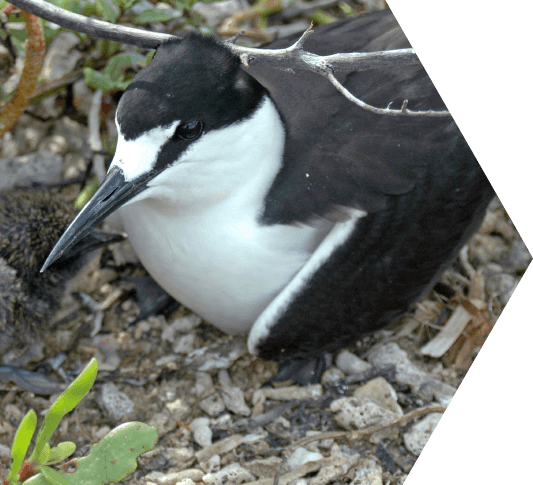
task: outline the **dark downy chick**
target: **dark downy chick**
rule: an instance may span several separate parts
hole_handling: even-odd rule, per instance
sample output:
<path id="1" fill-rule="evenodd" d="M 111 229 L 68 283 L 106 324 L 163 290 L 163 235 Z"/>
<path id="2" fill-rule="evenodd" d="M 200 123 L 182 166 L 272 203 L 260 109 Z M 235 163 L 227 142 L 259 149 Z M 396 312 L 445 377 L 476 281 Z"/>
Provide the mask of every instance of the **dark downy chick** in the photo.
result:
<path id="1" fill-rule="evenodd" d="M 50 319 L 59 307 L 60 300 L 70 279 L 74 277 L 87 260 L 89 251 L 124 238 L 120 235 L 110 234 L 96 230 L 69 251 L 45 273 L 40 273 L 40 268 L 58 238 L 76 215 L 76 209 L 56 193 L 39 189 L 18 189 L 0 193 L 0 355 L 17 343 L 27 343 L 42 337 L 48 326 Z"/>

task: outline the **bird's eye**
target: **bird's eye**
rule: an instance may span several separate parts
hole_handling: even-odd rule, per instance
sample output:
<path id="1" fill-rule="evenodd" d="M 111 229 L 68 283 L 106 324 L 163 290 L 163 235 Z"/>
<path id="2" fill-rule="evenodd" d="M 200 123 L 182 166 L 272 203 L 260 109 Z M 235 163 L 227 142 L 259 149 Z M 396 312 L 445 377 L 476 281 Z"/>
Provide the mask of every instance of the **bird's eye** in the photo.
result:
<path id="1" fill-rule="evenodd" d="M 203 130 L 203 126 L 202 122 L 198 121 L 191 121 L 191 122 L 178 126 L 174 134 L 173 139 L 176 140 L 181 140 L 190 141 L 195 139 L 201 135 Z"/>

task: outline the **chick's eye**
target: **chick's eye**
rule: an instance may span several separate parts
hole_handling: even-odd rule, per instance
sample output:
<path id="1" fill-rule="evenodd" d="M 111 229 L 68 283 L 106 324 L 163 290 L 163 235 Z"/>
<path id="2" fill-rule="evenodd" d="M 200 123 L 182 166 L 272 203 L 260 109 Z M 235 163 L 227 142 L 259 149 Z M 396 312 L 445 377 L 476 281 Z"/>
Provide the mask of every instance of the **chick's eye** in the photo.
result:
<path id="1" fill-rule="evenodd" d="M 181 124 L 177 127 L 173 137 L 174 140 L 181 140 L 190 141 L 195 139 L 201 135 L 203 130 L 203 126 L 202 122 L 198 121 L 194 121 L 181 125 Z"/>

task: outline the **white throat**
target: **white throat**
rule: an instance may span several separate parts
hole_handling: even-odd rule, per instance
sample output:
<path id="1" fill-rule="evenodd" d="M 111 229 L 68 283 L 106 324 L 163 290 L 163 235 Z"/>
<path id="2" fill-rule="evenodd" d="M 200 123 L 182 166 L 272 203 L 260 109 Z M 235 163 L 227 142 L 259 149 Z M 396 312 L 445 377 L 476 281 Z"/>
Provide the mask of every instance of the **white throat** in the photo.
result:
<path id="1" fill-rule="evenodd" d="M 226 332 L 237 333 L 248 330 L 259 315 L 306 262 L 330 228 L 331 223 L 320 223 L 318 227 L 264 226 L 259 220 L 267 193 L 281 165 L 284 141 L 284 128 L 273 102 L 266 96 L 252 117 L 243 121 L 203 135 L 169 168 L 153 179 L 146 190 L 119 210 L 130 239 L 145 267 L 159 284 L 180 302 Z"/>
<path id="2" fill-rule="evenodd" d="M 214 204 L 220 203 L 229 198 L 247 205 L 249 210 L 261 211 L 264 197 L 281 166 L 285 135 L 284 126 L 272 101 L 266 95 L 252 117 L 225 127 L 206 133 L 195 142 L 170 166 L 148 183 L 148 188 L 129 203 L 136 202 L 142 199 L 151 199 L 161 204 L 170 204 L 173 208 L 185 211 L 201 211 Z M 168 127 L 159 130 L 168 132 Z"/>

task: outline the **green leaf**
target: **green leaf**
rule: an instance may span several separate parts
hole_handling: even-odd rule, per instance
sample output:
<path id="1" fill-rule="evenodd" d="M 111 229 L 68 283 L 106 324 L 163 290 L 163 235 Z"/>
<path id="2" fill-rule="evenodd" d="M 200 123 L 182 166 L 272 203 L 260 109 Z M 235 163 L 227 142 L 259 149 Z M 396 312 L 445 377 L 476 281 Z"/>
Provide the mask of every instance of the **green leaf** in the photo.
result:
<path id="1" fill-rule="evenodd" d="M 105 20 L 115 23 L 119 17 L 121 13 L 119 8 L 110 0 L 96 0 L 96 6 L 98 11 L 100 15 L 104 17 Z"/>
<path id="2" fill-rule="evenodd" d="M 142 2 L 144 0 L 118 0 L 120 5 L 122 6 L 123 10 L 126 10 L 133 7 L 135 5 Z"/>
<path id="3" fill-rule="evenodd" d="M 321 10 L 316 10 L 318 11 L 315 11 L 312 17 L 312 21 L 317 25 L 321 24 L 325 24 L 332 23 L 337 20 L 336 19 L 336 18 Z"/>
<path id="4" fill-rule="evenodd" d="M 69 466 L 57 472 L 66 482 L 60 485 L 78 485 L 82 484 L 93 485 L 102 485 L 112 482 L 117 482 L 133 472 L 137 467 L 137 459 L 141 454 L 153 449 L 157 440 L 157 433 L 156 428 L 139 422 L 131 422 L 122 425 L 114 429 L 98 443 L 93 446 L 87 456 L 69 461 Z M 44 467 L 43 474 L 39 474 L 26 481 L 24 485 L 59 485 L 56 476 L 52 477 L 47 475 L 44 482 Z"/>
<path id="5" fill-rule="evenodd" d="M 17 430 L 13 441 L 12 452 L 12 462 L 10 471 L 7 477 L 8 482 L 16 480 L 17 475 L 22 465 L 28 449 L 31 440 L 35 431 L 37 423 L 37 417 L 34 410 L 30 410 L 24 417 Z"/>
<path id="6" fill-rule="evenodd" d="M 58 7 L 65 9 L 71 12 L 81 14 L 83 11 L 85 2 L 82 3 L 80 0 L 51 0 L 51 4 L 52 3 Z"/>
<path id="7" fill-rule="evenodd" d="M 148 64 L 153 58 L 156 52 L 155 48 L 154 50 L 149 51 L 149 52 L 146 57 L 146 64 Z"/>
<path id="8" fill-rule="evenodd" d="M 37 465 L 43 465 L 47 462 L 50 455 L 50 445 L 46 442 L 39 456 L 37 461 Z"/>
<path id="9" fill-rule="evenodd" d="M 62 442 L 55 447 L 51 449 L 49 459 L 44 463 L 47 465 L 51 465 L 62 461 L 71 455 L 76 451 L 76 447 L 75 443 L 71 442 Z"/>
<path id="10" fill-rule="evenodd" d="M 84 68 L 84 73 L 85 81 L 90 88 L 97 89 L 101 89 L 108 92 L 115 90 L 115 85 L 112 80 L 108 76 L 88 67 Z"/>
<path id="11" fill-rule="evenodd" d="M 51 468 L 47 467 L 42 467 L 40 470 L 47 480 L 54 485 L 68 485 L 68 481 L 57 471 Z"/>
<path id="12" fill-rule="evenodd" d="M 97 373 L 97 361 L 93 358 L 86 367 L 80 374 L 58 398 L 49 409 L 38 433 L 35 448 L 30 458 L 30 461 L 36 461 L 36 457 L 39 457 L 44 447 L 49 441 L 52 435 L 65 415 L 71 411 L 85 396 L 89 391 L 94 383 Z"/>
<path id="13" fill-rule="evenodd" d="M 140 25 L 153 22 L 165 22 L 173 18 L 172 10 L 164 9 L 159 9 L 154 8 L 148 9 L 140 13 L 132 20 L 135 25 Z"/>
<path id="14" fill-rule="evenodd" d="M 156 428 L 139 422 L 124 423 L 113 430 L 97 444 L 92 447 L 89 455 L 78 460 L 78 468 L 76 472 L 66 476 L 70 483 L 75 484 L 83 483 L 91 478 L 93 484 L 100 485 L 111 481 L 117 482 L 133 472 L 137 467 L 137 459 L 141 454 L 153 449 L 157 440 L 157 433 Z"/>
<path id="15" fill-rule="evenodd" d="M 99 185 L 96 175 L 94 175 L 89 183 L 85 186 L 76 199 L 74 203 L 75 208 L 80 209 L 85 205 L 96 191 Z"/>
<path id="16" fill-rule="evenodd" d="M 124 54 L 119 54 L 112 57 L 108 62 L 104 71 L 104 75 L 108 76 L 113 82 L 123 80 L 124 72 L 129 68 L 133 68 L 139 63 L 145 62 L 146 57 L 137 53 L 128 53 Z"/>

